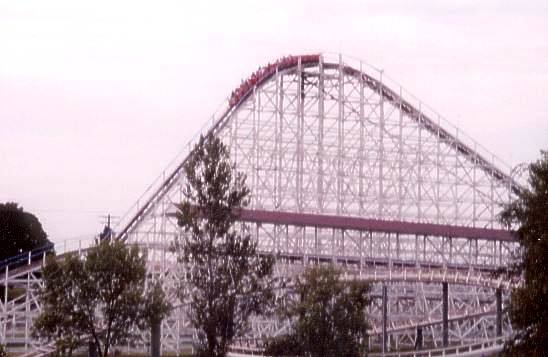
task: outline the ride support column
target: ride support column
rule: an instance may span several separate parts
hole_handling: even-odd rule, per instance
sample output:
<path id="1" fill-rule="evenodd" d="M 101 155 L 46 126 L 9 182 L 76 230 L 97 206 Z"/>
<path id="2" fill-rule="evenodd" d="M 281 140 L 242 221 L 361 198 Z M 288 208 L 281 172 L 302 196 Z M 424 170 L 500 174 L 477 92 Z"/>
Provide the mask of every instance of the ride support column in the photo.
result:
<path id="1" fill-rule="evenodd" d="M 387 286 L 383 284 L 382 289 L 382 351 L 383 353 L 387 352 L 388 338 L 387 330 L 388 318 L 388 305 Z"/>

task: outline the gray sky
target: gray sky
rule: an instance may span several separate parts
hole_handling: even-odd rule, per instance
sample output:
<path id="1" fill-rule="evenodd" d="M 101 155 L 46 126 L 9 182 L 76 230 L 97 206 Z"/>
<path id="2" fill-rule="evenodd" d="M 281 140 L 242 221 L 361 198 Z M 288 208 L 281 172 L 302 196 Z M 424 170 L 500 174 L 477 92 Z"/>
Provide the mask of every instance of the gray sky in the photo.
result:
<path id="1" fill-rule="evenodd" d="M 542 1 L 271 1 L 86 1 L 0 0 L 0 201 L 15 201 L 38 216 L 51 239 L 57 241 L 95 234 L 101 229 L 99 216 L 108 213 L 122 215 L 240 82 L 259 66 L 284 55 L 324 51 L 339 52 L 356 57 L 385 70 L 387 74 L 510 165 L 539 158 L 539 149 L 548 147 L 548 1 Z"/>

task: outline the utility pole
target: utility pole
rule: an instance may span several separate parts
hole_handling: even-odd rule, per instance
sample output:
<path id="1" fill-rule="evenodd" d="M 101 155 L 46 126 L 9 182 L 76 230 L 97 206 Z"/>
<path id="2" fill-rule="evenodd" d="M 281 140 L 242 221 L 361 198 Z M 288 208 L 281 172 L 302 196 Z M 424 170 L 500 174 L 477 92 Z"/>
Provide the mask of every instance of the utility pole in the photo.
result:
<path id="1" fill-rule="evenodd" d="M 114 235 L 114 233 L 111 227 L 112 220 L 115 219 L 119 219 L 119 217 L 117 216 L 113 216 L 112 217 L 110 213 L 106 215 L 104 215 L 99 217 L 104 227 L 102 232 L 99 236 L 100 240 L 109 239 Z"/>

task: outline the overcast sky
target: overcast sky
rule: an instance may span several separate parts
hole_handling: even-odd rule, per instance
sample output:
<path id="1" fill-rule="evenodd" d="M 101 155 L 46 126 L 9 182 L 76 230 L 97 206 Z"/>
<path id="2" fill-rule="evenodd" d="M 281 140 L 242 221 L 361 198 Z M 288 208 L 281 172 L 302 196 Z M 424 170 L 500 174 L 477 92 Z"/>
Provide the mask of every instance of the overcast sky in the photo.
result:
<path id="1" fill-rule="evenodd" d="M 122 215 L 217 108 L 221 101 L 246 77 L 259 66 L 284 55 L 324 51 L 338 52 L 360 58 L 379 68 L 510 165 L 539 158 L 539 149 L 548 148 L 548 1 L 294 1 L 88 1 L 0 0 L 0 201 L 15 201 L 38 216 L 51 239 L 58 241 L 96 234 L 101 228 L 101 214 Z"/>

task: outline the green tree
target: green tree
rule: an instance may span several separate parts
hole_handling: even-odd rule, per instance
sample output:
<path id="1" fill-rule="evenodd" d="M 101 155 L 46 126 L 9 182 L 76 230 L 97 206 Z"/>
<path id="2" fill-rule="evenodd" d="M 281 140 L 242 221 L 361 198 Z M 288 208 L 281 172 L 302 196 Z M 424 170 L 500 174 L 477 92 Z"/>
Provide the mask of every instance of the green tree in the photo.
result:
<path id="1" fill-rule="evenodd" d="M 143 329 L 154 318 L 151 314 L 159 313 L 161 319 L 169 307 L 162 294 L 154 289 L 150 297 L 146 298 L 144 292 L 146 255 L 135 246 L 128 247 L 122 241 L 104 240 L 89 249 L 85 258 L 77 255 L 67 255 L 62 259 L 49 257 L 43 271 L 44 287 L 40 293 L 43 311 L 34 322 L 34 336 L 50 341 L 54 341 L 59 355 L 70 356 L 74 349 L 90 341 L 95 345 L 100 356 L 108 356 L 110 347 L 126 342 L 131 336 L 131 330 L 135 327 Z"/>
<path id="2" fill-rule="evenodd" d="M 213 136 L 202 137 L 184 166 L 187 184 L 183 191 L 185 200 L 179 205 L 178 223 L 184 231 L 176 245 L 179 251 L 179 260 L 185 272 L 179 290 L 180 299 L 188 301 L 190 309 L 189 316 L 198 333 L 199 341 L 197 348 L 199 356 L 213 357 L 226 355 L 228 346 L 234 338 L 242 335 L 248 327 L 248 320 L 251 315 L 262 313 L 273 299 L 273 295 L 269 280 L 273 266 L 273 258 L 257 255 L 257 243 L 248 235 L 242 235 L 237 231 L 243 227 L 236 225 L 240 209 L 247 205 L 250 191 L 245 184 L 245 175 L 236 173 L 230 161 L 228 149 L 219 139 Z"/>
<path id="3" fill-rule="evenodd" d="M 368 326 L 365 311 L 370 302 L 369 293 L 370 287 L 367 283 L 355 281 L 348 282 L 341 280 L 341 272 L 333 266 L 317 266 L 307 269 L 302 276 L 297 278 L 295 285 L 294 298 L 282 310 L 282 314 L 291 322 L 291 333 L 269 340 L 266 345 L 265 355 L 274 356 L 302 356 L 319 357 L 342 356 L 350 357 L 364 356 L 366 352 L 366 337 Z"/>
<path id="4" fill-rule="evenodd" d="M 146 327 L 150 327 L 157 323 L 159 323 L 168 316 L 172 309 L 172 306 L 167 297 L 162 287 L 162 284 L 160 280 L 156 280 L 151 282 L 151 283 L 147 290 L 144 301 L 144 307 L 142 310 L 142 319 L 144 322 Z"/>
<path id="5" fill-rule="evenodd" d="M 529 166 L 529 187 L 519 192 L 516 199 L 505 208 L 501 215 L 502 221 L 510 227 L 517 227 L 517 233 L 520 243 L 516 269 L 524 279 L 524 284 L 512 291 L 509 307 L 509 315 L 516 334 L 506 347 L 506 352 L 511 355 L 545 356 L 548 350 L 548 279 L 548 151 L 541 151 L 541 158 Z"/>
<path id="6" fill-rule="evenodd" d="M 0 261 L 16 255 L 22 252 L 26 252 L 31 250 L 51 244 L 38 219 L 33 214 L 24 211 L 22 207 L 19 207 L 17 203 L 8 202 L 6 203 L 0 203 L 0 245 L 2 248 L 0 251 Z"/>

